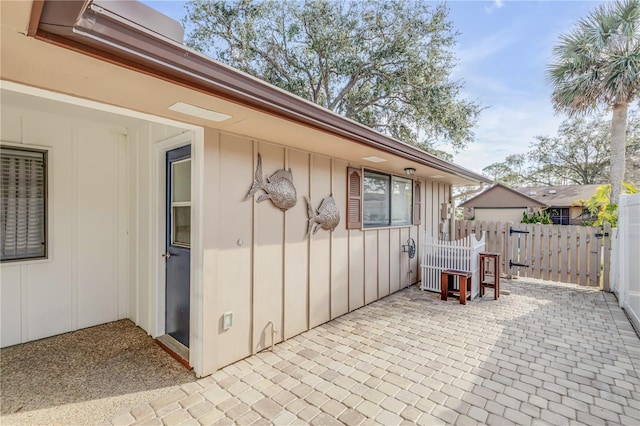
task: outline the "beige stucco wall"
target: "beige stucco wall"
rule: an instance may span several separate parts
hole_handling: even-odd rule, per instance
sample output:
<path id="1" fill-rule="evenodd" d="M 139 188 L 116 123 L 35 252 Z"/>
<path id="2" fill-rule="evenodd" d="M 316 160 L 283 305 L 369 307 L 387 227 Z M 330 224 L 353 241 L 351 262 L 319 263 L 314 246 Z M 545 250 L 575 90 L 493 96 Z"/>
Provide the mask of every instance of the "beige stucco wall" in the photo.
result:
<path id="1" fill-rule="evenodd" d="M 515 223 L 521 223 L 523 213 L 528 209 L 522 208 L 503 208 L 501 209 L 481 208 L 475 207 L 474 212 L 476 221 L 499 222 L 506 222 L 511 221 Z"/>
<path id="2" fill-rule="evenodd" d="M 462 207 L 481 208 L 506 208 L 527 207 L 534 208 L 541 207 L 543 204 L 515 191 L 499 185 L 491 188 L 461 204 Z"/>
<path id="3" fill-rule="evenodd" d="M 411 236 L 419 248 L 422 232 L 438 232 L 440 204 L 449 199 L 449 185 L 427 181 L 422 181 L 422 225 L 368 230 L 347 230 L 345 225 L 346 205 L 346 171 L 348 166 L 362 166 L 341 160 L 208 129 L 205 133 L 204 236 L 204 284 L 205 300 L 211 300 L 211 304 L 205 304 L 204 343 L 205 374 L 271 346 L 270 320 L 276 325 L 276 343 L 289 338 L 419 281 L 418 255 L 410 260 L 401 247 Z M 280 211 L 269 201 L 258 203 L 245 197 L 253 181 L 258 153 L 262 156 L 263 176 L 267 177 L 277 170 L 291 168 L 298 197 L 297 205 L 285 212 Z M 306 204 L 303 197 L 309 197 L 315 210 L 324 197 L 332 194 L 341 212 L 341 221 L 334 233 L 322 230 L 309 238 L 306 234 L 308 220 Z M 222 330 L 222 317 L 225 312 L 233 312 L 234 324 L 230 330 Z"/>
<path id="4" fill-rule="evenodd" d="M 584 221 L 589 219 L 584 219 L 582 218 L 583 208 L 582 206 L 570 206 L 569 209 L 570 224 L 574 224 L 578 225 Z"/>

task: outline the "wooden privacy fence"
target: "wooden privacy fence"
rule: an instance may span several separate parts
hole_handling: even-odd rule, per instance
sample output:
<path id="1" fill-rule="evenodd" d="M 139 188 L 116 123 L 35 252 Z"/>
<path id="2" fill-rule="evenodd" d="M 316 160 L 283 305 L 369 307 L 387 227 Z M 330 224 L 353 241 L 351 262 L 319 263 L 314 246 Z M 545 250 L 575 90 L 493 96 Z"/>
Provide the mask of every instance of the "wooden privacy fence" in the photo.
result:
<path id="1" fill-rule="evenodd" d="M 485 251 L 485 238 L 483 234 L 479 241 L 473 233 L 455 241 L 446 241 L 438 239 L 425 233 L 422 245 L 421 269 L 422 279 L 421 289 L 436 292 L 440 292 L 440 282 L 441 272 L 448 269 L 462 270 L 472 272 L 471 297 L 473 299 L 478 295 L 479 289 L 479 253 Z"/>
<path id="2" fill-rule="evenodd" d="M 509 277 L 527 277 L 596 287 L 601 285 L 605 290 L 609 290 L 609 277 L 611 254 L 611 229 L 609 224 L 605 224 L 605 228 L 593 227 L 558 225 L 526 224 L 506 222 L 457 221 L 456 226 L 456 238 L 462 238 L 473 233 L 486 232 L 486 251 L 500 253 L 500 272 Z"/>

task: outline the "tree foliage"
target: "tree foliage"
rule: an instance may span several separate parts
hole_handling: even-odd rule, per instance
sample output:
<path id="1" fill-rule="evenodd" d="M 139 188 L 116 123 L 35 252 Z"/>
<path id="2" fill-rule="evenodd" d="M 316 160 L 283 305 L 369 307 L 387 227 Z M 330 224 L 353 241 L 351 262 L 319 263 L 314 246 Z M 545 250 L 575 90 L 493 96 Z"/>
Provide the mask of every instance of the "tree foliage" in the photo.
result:
<path id="1" fill-rule="evenodd" d="M 472 129 L 482 108 L 476 103 L 465 100 L 459 95 L 463 82 L 451 80 L 450 73 L 456 62 L 453 52 L 456 34 L 447 16 L 448 10 L 445 5 L 429 5 L 423 1 L 389 0 L 350 1 L 312 0 L 299 1 L 291 0 L 190 0 L 186 7 L 185 25 L 189 30 L 187 45 L 225 63 L 345 116 L 396 138 L 423 148 L 433 148 L 439 144 L 445 143 L 457 150 L 466 146 L 473 138 Z"/>
<path id="2" fill-rule="evenodd" d="M 618 218 L 618 203 L 612 203 L 611 184 L 597 186 L 595 193 L 587 202 L 587 207 L 591 214 L 595 216 L 597 215 L 597 220 L 592 224 L 595 226 L 602 226 L 606 222 L 610 223 L 613 227 L 617 226 Z M 638 193 L 638 189 L 634 184 L 623 182 L 622 185 L 623 188 L 622 193 L 630 194 L 634 194 Z"/>
<path id="3" fill-rule="evenodd" d="M 505 158 L 504 162 L 499 162 L 493 163 L 483 169 L 483 174 L 493 179 L 495 182 L 503 184 L 510 187 L 517 187 L 522 186 L 527 183 L 525 171 L 526 161 L 526 154 L 512 154 Z"/>
<path id="4" fill-rule="evenodd" d="M 529 173 L 528 180 L 536 184 L 551 185 L 558 183 L 582 185 L 606 183 L 609 177 L 610 149 L 610 126 L 601 115 L 596 119 L 575 118 L 564 121 L 560 126 L 556 136 L 536 136 L 528 155 L 530 162 L 536 166 Z"/>
<path id="5" fill-rule="evenodd" d="M 580 20 L 571 32 L 560 37 L 560 41 L 554 49 L 554 61 L 548 68 L 548 78 L 553 87 L 552 101 L 556 111 L 568 113 L 573 116 L 595 111 L 602 105 L 612 108 L 610 181 L 612 185 L 612 196 L 615 200 L 620 192 L 625 169 L 625 137 L 628 105 L 639 97 L 640 89 L 640 0 L 624 0 L 605 4 L 598 7 L 587 17 Z"/>
<path id="6" fill-rule="evenodd" d="M 562 122 L 555 136 L 536 136 L 527 153 L 507 156 L 503 162 L 493 163 L 483 169 L 483 174 L 503 184 L 514 187 L 533 185 L 543 185 L 548 186 L 572 184 L 576 185 L 603 184 L 608 182 L 611 157 L 611 139 L 610 124 L 604 113 L 589 118 L 577 117 L 570 118 Z M 640 153 L 640 116 L 637 111 L 631 111 L 629 115 L 626 147 L 628 163 L 626 180 L 630 182 L 640 182 L 640 173 L 635 164 Z"/>

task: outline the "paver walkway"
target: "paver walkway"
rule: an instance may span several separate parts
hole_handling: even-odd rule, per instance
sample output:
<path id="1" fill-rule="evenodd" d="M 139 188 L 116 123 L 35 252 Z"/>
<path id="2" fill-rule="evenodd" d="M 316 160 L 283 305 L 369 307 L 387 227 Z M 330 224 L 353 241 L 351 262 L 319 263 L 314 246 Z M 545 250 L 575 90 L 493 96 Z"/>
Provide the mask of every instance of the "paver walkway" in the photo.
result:
<path id="1" fill-rule="evenodd" d="M 403 423 L 420 425 L 449 424 L 532 425 L 539 424 L 640 425 L 640 342 L 612 295 L 575 286 L 505 280 L 503 287 L 512 292 L 494 301 L 491 297 L 463 306 L 453 299 L 443 303 L 436 294 L 410 288 L 323 325 L 276 346 L 275 353 L 263 352 L 224 368 L 211 376 L 189 384 L 113 419 L 112 424 L 204 425 L 213 424 L 371 424 L 398 425 Z"/>

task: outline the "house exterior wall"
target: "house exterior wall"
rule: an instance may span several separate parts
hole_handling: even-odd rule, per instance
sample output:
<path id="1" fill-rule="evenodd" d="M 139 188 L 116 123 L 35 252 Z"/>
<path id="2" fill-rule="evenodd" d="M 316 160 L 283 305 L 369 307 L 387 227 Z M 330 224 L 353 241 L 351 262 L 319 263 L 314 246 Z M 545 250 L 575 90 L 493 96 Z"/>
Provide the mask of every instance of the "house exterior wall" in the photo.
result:
<path id="1" fill-rule="evenodd" d="M 212 360 L 203 373 L 208 374 L 223 366 L 271 346 L 271 320 L 276 328 L 275 343 L 289 338 L 419 281 L 418 255 L 411 260 L 401 247 L 410 236 L 419 244 L 422 231 L 438 232 L 439 205 L 449 199 L 449 187 L 445 184 L 422 182 L 422 225 L 362 230 L 346 230 L 347 166 L 356 166 L 340 159 L 318 155 L 211 129 L 205 129 L 205 229 L 204 292 L 212 294 L 213 308 L 204 330 L 204 360 Z M 298 198 L 297 205 L 283 213 L 268 201 L 258 203 L 245 197 L 253 182 L 258 152 L 262 156 L 263 178 L 278 170 L 291 168 Z M 315 211 L 323 198 L 332 193 L 341 213 L 341 222 L 332 233 L 322 230 L 310 237 L 306 235 L 308 220 L 305 196 L 309 197 Z M 222 317 L 225 312 L 233 312 L 234 324 L 230 330 L 222 330 Z"/>
<path id="2" fill-rule="evenodd" d="M 1 137 L 2 142 L 48 149 L 48 259 L 4 263 L 0 264 L 1 308 L 1 347 L 7 346 L 124 318 L 129 315 L 128 262 L 127 211 L 128 200 L 127 141 L 125 128 L 82 119 L 24 109 L 4 104 L 2 108 Z"/>
<path id="3" fill-rule="evenodd" d="M 498 184 L 468 200 L 461 204 L 461 207 L 484 208 L 505 208 L 528 207 L 540 207 L 544 205 L 544 203 L 539 202 L 504 186 Z"/>
<path id="4" fill-rule="evenodd" d="M 523 212 L 528 210 L 525 208 L 483 208 L 475 207 L 473 210 L 473 214 L 475 215 L 474 220 L 492 222 L 506 222 L 511 221 L 518 224 L 522 220 Z"/>
<path id="5" fill-rule="evenodd" d="M 442 217 L 442 203 L 450 203 L 451 195 L 450 197 L 451 186 L 435 181 L 425 181 L 423 185 L 426 196 L 427 203 L 423 204 L 423 208 L 426 212 L 426 221 L 422 221 L 424 232 L 431 236 L 437 236 L 443 239 L 449 239 L 449 227 L 451 218 L 447 219 Z"/>
<path id="6" fill-rule="evenodd" d="M 420 281 L 418 259 L 423 232 L 439 236 L 441 205 L 450 199 L 449 184 L 421 180 L 421 225 L 360 230 L 346 230 L 347 168 L 363 165 L 207 128 L 204 132 L 203 218 L 202 292 L 193 296 L 202 301 L 202 363 L 197 374 L 203 375 L 271 346 L 270 320 L 275 324 L 277 343 Z M 158 235 L 163 199 L 162 177 L 157 176 L 159 145 L 187 131 L 179 128 L 140 120 L 128 127 L 80 117 L 34 111 L 2 104 L 2 141 L 49 147 L 49 260 L 1 264 L 2 342 L 3 347 L 128 317 L 154 337 L 163 334 L 162 325 L 162 237 Z M 263 158 L 263 178 L 282 168 L 292 168 L 298 199 L 296 206 L 284 213 L 267 201 L 260 203 L 245 199 L 254 177 L 258 152 Z M 341 213 L 341 224 L 331 233 L 321 230 L 310 238 L 306 234 L 308 219 L 304 195 L 310 198 L 314 210 L 328 194 L 332 193 Z M 411 236 L 415 241 L 419 252 L 411 261 L 401 248 Z M 224 332 L 221 319 L 225 311 L 234 313 L 234 327 Z M 379 164 L 368 168 L 385 171 Z"/>
<path id="7" fill-rule="evenodd" d="M 580 206 L 570 206 L 569 208 L 569 212 L 570 224 L 573 225 L 579 225 L 583 222 L 588 221 L 591 219 L 588 217 L 583 217 L 583 213 L 584 207 Z"/>

